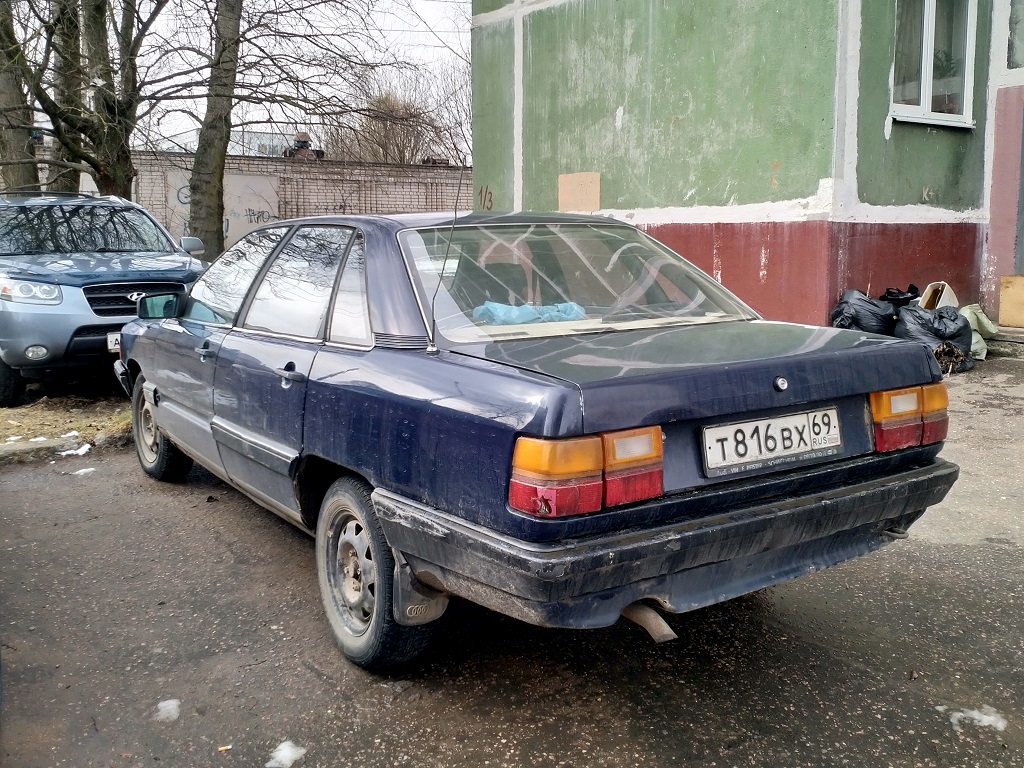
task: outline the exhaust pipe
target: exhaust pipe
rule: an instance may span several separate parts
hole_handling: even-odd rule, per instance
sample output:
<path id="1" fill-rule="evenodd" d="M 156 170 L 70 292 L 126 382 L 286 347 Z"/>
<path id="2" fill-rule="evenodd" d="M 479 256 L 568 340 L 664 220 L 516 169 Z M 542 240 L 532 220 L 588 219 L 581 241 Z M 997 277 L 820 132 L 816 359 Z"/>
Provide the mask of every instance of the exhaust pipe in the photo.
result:
<path id="1" fill-rule="evenodd" d="M 627 605 L 623 610 L 621 616 L 637 624 L 647 631 L 653 640 L 657 643 L 661 643 L 676 639 L 678 637 L 659 613 L 647 605 L 638 602 Z"/>

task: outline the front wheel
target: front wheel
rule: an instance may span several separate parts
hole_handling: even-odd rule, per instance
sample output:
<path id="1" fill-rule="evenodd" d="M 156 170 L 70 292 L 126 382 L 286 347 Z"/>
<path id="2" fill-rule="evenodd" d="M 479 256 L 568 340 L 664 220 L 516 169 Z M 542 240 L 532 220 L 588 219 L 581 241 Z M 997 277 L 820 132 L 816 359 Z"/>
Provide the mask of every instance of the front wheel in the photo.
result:
<path id="1" fill-rule="evenodd" d="M 179 482 L 185 479 L 192 467 L 194 461 L 183 453 L 164 436 L 156 425 L 154 407 L 145 397 L 143 389 L 144 377 L 140 374 L 136 379 L 132 392 L 132 432 L 138 458 L 142 469 L 148 474 L 158 480 L 168 482 Z"/>
<path id="2" fill-rule="evenodd" d="M 373 511 L 369 487 L 354 478 L 342 478 L 331 486 L 322 505 L 316 532 L 316 557 L 321 598 L 337 643 L 348 658 L 363 668 L 376 670 L 411 660 L 425 649 L 433 630 L 432 625 L 402 626 L 395 621 L 392 608 L 394 558 Z"/>
<path id="3" fill-rule="evenodd" d="M 19 371 L 12 368 L 0 359 L 0 407 L 13 407 L 17 405 L 24 388 L 25 382 Z"/>

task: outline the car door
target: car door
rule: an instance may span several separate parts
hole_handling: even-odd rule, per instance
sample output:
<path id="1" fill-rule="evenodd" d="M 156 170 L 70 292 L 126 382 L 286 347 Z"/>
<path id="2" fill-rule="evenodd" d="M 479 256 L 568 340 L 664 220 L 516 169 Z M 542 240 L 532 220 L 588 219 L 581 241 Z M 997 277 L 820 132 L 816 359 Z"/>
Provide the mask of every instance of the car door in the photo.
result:
<path id="1" fill-rule="evenodd" d="M 339 270 L 353 237 L 352 228 L 320 225 L 298 227 L 267 268 L 254 289 L 242 322 L 222 341 L 216 363 L 213 432 L 224 468 L 231 482 L 287 518 L 298 522 L 298 505 L 292 483 L 292 473 L 303 446 L 303 418 L 307 381 L 314 358 L 323 343 L 327 312 Z"/>
<path id="2" fill-rule="evenodd" d="M 215 471 L 220 467 L 219 455 L 211 430 L 214 408 L 213 389 L 216 358 L 224 338 L 235 321 L 250 286 L 287 230 L 286 226 L 253 231 L 221 256 L 192 287 L 182 317 L 163 321 L 146 332 L 146 343 L 151 346 L 150 353 L 142 359 L 146 386 L 157 393 L 156 419 L 159 427 L 184 451 Z"/>

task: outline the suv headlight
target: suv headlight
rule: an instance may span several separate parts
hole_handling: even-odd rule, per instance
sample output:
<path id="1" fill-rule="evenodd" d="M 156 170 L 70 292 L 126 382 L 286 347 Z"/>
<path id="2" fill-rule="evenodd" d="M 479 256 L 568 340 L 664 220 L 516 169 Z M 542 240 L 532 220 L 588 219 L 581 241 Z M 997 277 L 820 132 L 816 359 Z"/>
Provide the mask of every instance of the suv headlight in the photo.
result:
<path id="1" fill-rule="evenodd" d="M 0 299 L 12 302 L 35 304 L 56 305 L 62 303 L 62 293 L 59 286 L 51 284 L 17 279 L 8 277 L 0 276 Z"/>

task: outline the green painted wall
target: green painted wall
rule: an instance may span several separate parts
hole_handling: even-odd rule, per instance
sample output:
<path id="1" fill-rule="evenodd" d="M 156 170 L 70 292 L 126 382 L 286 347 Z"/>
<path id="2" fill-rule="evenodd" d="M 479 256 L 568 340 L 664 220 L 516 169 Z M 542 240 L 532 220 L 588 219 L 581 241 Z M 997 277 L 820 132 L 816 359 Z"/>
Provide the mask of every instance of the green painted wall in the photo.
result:
<path id="1" fill-rule="evenodd" d="M 513 0 L 472 0 L 472 13 L 476 15 L 493 11 L 512 4 Z"/>
<path id="2" fill-rule="evenodd" d="M 991 0 L 979 0 L 973 114 L 976 124 L 973 130 L 894 121 L 889 140 L 883 135 L 889 108 L 889 79 L 894 46 L 895 8 L 894 0 L 863 0 L 860 93 L 858 116 L 858 189 L 861 202 L 879 205 L 926 204 L 956 210 L 976 208 L 983 204 L 984 153 L 987 78 L 991 29 Z"/>
<path id="3" fill-rule="evenodd" d="M 601 207 L 620 208 L 739 204 L 791 199 L 814 195 L 820 179 L 831 176 L 837 11 L 834 3 L 760 0 L 726 3 L 683 3 L 676 0 L 578 0 L 528 14 L 524 28 L 524 208 L 556 209 L 558 174 L 585 171 L 601 172 Z M 475 147 L 485 147 L 495 121 L 485 117 L 474 124 Z"/>
<path id="4" fill-rule="evenodd" d="M 514 27 L 512 21 L 505 21 L 474 30 L 472 34 L 473 146 L 473 172 L 475 208 L 485 210 L 508 211 L 513 209 L 513 101 Z"/>

